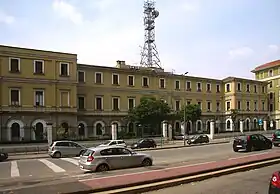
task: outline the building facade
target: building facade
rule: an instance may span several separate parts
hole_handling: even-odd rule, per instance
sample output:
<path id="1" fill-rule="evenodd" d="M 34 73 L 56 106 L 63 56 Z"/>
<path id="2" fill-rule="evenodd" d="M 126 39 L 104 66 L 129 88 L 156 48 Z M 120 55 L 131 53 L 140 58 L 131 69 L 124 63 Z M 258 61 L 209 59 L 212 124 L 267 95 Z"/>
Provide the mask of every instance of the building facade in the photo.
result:
<path id="1" fill-rule="evenodd" d="M 233 131 L 233 123 L 229 115 L 231 109 L 239 109 L 238 119 L 249 121 L 243 125 L 249 129 L 257 128 L 254 121 L 267 116 L 268 104 L 266 87 L 268 82 L 229 77 L 222 80 L 173 74 L 160 69 L 152 69 L 128 65 L 123 61 L 117 61 L 116 67 L 109 67 L 81 64 L 77 64 L 77 55 L 75 54 L 45 51 L 7 46 L 0 46 L 0 70 L 1 82 L 0 87 L 1 125 L 0 141 L 7 141 L 38 140 L 45 138 L 45 129 L 48 122 L 54 124 L 53 137 L 56 138 L 61 134 L 67 133 L 75 137 L 87 138 L 92 137 L 99 137 L 111 134 L 111 127 L 113 123 L 117 124 L 119 129 L 128 132 L 136 132 L 137 128 L 134 123 L 127 123 L 124 118 L 127 114 L 129 109 L 138 105 L 142 96 L 152 96 L 166 101 L 171 107 L 173 111 L 179 111 L 184 104 L 200 104 L 202 111 L 202 119 L 193 123 L 189 122 L 188 127 L 191 132 L 206 130 L 210 128 L 210 120 L 215 119 L 217 124 L 216 128 L 220 131 Z M 180 132 L 182 123 L 178 120 L 171 123 L 175 132 Z"/>

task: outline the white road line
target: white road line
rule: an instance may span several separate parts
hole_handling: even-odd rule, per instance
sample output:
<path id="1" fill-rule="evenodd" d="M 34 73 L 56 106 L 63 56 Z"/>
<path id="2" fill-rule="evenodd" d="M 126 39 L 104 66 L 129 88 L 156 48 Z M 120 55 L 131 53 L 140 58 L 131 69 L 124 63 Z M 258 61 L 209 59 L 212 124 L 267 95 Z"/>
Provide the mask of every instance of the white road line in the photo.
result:
<path id="1" fill-rule="evenodd" d="M 252 154 L 238 157 L 232 158 L 227 159 L 229 160 L 233 160 L 243 158 L 254 156 L 261 155 L 263 155 L 271 153 L 272 152 L 263 152 L 265 153 Z"/>
<path id="2" fill-rule="evenodd" d="M 60 160 L 66 161 L 78 166 L 78 160 L 73 158 L 60 158 Z"/>
<path id="3" fill-rule="evenodd" d="M 19 177 L 20 176 L 19 171 L 19 169 L 16 161 L 12 161 L 11 164 L 11 177 Z"/>
<path id="4" fill-rule="evenodd" d="M 132 173 L 125 173 L 125 174 L 109 176 L 97 178 L 92 178 L 80 180 L 78 181 L 83 182 L 91 180 L 99 180 L 109 178 L 121 177 L 131 175 L 146 174 L 160 171 L 164 171 L 168 170 L 181 168 L 186 167 L 190 167 L 194 166 L 207 164 L 217 162 L 215 161 L 208 161 L 210 162 L 206 162 L 200 163 L 192 164 L 181 166 L 172 167 L 168 168 L 161 169 L 149 171 L 140 172 Z"/>
<path id="5" fill-rule="evenodd" d="M 64 169 L 49 161 L 45 159 L 39 159 L 39 161 L 43 163 L 52 170 L 57 173 L 61 172 L 65 172 L 65 170 Z"/>

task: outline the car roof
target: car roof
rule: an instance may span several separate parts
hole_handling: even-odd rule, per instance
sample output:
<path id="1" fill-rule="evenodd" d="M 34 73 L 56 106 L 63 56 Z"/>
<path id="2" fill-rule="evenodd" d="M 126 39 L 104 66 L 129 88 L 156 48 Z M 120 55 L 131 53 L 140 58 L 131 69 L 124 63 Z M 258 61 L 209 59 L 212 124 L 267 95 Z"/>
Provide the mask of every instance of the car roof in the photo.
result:
<path id="1" fill-rule="evenodd" d="M 123 146 L 103 146 L 101 147 L 96 147 L 86 148 L 94 151 L 98 151 L 111 148 L 126 148 Z"/>

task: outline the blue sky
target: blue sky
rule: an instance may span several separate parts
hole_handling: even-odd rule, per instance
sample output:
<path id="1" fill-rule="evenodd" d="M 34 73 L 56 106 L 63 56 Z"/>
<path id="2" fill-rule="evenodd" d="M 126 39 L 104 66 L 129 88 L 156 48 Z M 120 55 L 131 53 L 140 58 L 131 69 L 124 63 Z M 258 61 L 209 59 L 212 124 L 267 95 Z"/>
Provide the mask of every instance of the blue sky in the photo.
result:
<path id="1" fill-rule="evenodd" d="M 160 13 L 156 23 L 156 42 L 162 64 L 165 69 L 180 74 L 188 71 L 189 75 L 216 78 L 223 78 L 230 76 L 253 78 L 251 71 L 255 66 L 280 58 L 280 25 L 279 14 L 280 0 L 162 0 L 158 0 L 156 6 Z M 79 63 L 99 65 L 115 66 L 115 60 L 124 60 L 130 64 L 136 64 L 140 62 L 140 48 L 143 44 L 144 35 L 143 24 L 143 0 L 42 0 L 38 1 L 30 0 L 19 1 L 15 0 L 0 0 L 0 44 L 66 52 L 77 53 Z"/>

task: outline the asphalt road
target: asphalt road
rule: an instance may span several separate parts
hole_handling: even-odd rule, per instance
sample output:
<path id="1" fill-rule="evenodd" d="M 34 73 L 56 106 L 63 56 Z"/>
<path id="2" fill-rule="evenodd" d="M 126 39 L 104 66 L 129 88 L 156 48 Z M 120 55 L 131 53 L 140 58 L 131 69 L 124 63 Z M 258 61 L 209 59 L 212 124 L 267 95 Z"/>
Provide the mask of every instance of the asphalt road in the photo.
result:
<path id="1" fill-rule="evenodd" d="M 232 158 L 237 158 L 249 155 L 259 154 L 263 152 L 269 152 L 279 148 L 274 148 L 271 150 L 247 153 L 236 153 L 232 151 L 232 145 L 228 143 L 226 144 L 221 144 L 200 146 L 188 148 L 181 148 L 164 150 L 144 151 L 150 154 L 154 157 L 154 166 L 149 168 L 138 168 L 119 170 L 112 171 L 100 174 L 92 173 L 86 173 L 77 166 L 78 162 L 78 158 L 65 158 L 55 159 L 49 158 L 39 159 L 13 160 L 0 163 L 0 190 L 27 184 L 31 185 L 38 182 L 51 181 L 56 179 L 79 178 L 79 179 L 101 177 L 108 176 L 112 176 L 120 174 L 147 171 L 155 169 L 163 169 L 167 167 L 189 164 L 205 163 L 206 162 Z"/>
<path id="2" fill-rule="evenodd" d="M 194 182 L 189 184 L 181 185 L 179 186 L 146 193 L 147 194 L 171 194 L 169 193 L 184 194 L 186 193 L 191 194 L 202 194 L 206 193 L 217 194 L 264 194 L 268 193 L 268 189 L 269 183 L 271 176 L 274 171 L 280 170 L 280 164 L 275 165 L 264 168 L 233 174 L 210 179 L 204 181 L 198 182 Z"/>

